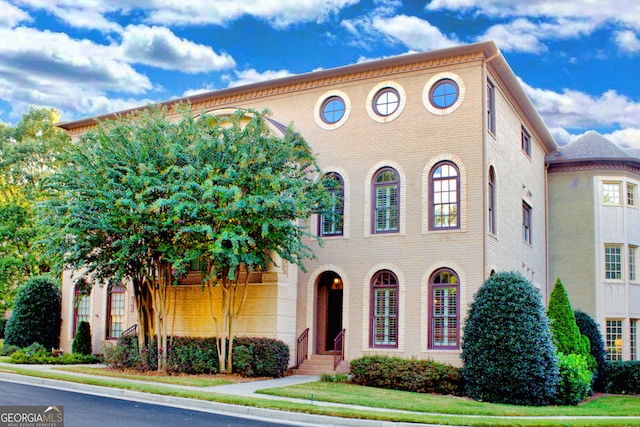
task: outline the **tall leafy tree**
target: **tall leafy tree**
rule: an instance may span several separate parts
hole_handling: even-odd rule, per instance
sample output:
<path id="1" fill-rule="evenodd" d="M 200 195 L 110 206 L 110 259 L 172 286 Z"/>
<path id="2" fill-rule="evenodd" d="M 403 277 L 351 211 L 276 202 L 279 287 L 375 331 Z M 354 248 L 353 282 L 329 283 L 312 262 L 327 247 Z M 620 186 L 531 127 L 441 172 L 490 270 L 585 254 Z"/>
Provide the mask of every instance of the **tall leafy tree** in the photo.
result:
<path id="1" fill-rule="evenodd" d="M 275 256 L 297 264 L 313 254 L 302 238 L 309 235 L 299 221 L 321 211 L 329 198 L 325 187 L 319 182 L 320 172 L 310 149 L 300 135 L 289 129 L 283 139 L 269 134 L 265 113 L 236 111 L 231 117 L 205 116 L 196 120 L 187 106 L 183 106 L 181 121 L 169 121 L 163 111 L 150 110 L 111 122 L 102 123 L 70 148 L 65 158 L 66 166 L 48 180 L 47 188 L 55 195 L 44 206 L 52 215 L 43 215 L 46 224 L 60 231 L 49 239 L 51 250 L 64 255 L 66 267 L 83 270 L 91 281 L 108 284 L 120 283 L 126 279 L 132 284 L 138 313 L 141 343 L 148 344 L 154 334 L 158 340 L 160 370 L 166 366 L 168 327 L 168 287 L 197 260 L 204 266 L 204 285 L 220 286 L 223 295 L 222 315 L 215 320 L 221 371 L 230 370 L 234 320 L 239 316 L 247 292 L 248 274 L 253 269 L 266 268 Z"/>
<path id="2" fill-rule="evenodd" d="M 43 178 L 58 168 L 60 159 L 59 153 L 69 144 L 69 139 L 65 132 L 54 125 L 59 119 L 57 111 L 53 109 L 31 107 L 15 126 L 0 124 L 0 299 L 6 305 L 0 306 L 1 312 L 10 307 L 20 283 L 29 277 L 49 271 L 51 267 L 50 260 L 43 255 L 43 249 L 40 240 L 49 231 L 38 224 L 35 208 L 36 203 L 42 200 L 41 182 Z"/>

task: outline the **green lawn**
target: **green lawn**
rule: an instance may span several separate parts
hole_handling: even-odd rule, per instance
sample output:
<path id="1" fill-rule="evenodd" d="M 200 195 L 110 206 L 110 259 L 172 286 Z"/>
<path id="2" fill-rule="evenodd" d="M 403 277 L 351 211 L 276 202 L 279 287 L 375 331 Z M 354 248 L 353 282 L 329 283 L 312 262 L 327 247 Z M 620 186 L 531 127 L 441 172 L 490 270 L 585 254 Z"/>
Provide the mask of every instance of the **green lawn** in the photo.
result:
<path id="1" fill-rule="evenodd" d="M 586 418 L 573 413 L 573 418 L 498 418 L 483 414 L 479 411 L 468 409 L 473 415 L 468 415 L 386 412 L 382 409 L 365 410 L 354 408 L 327 407 L 303 403 L 232 396 L 217 393 L 179 389 L 169 384 L 147 384 L 125 379 L 114 381 L 106 377 L 73 377 L 61 371 L 42 371 L 6 365 L 0 367 L 0 371 L 51 379 L 165 395 L 247 406 L 342 417 L 390 421 L 465 426 L 586 426 L 640 426 L 639 398 L 614 397 L 592 406 L 592 410 L 587 411 L 587 415 L 605 414 L 608 410 L 609 415 L 618 415 L 635 411 L 635 417 Z M 362 393 L 372 394 L 377 393 L 377 407 L 387 400 L 388 396 L 394 395 L 394 399 L 399 400 L 397 396 L 404 396 L 407 402 L 413 399 L 413 393 L 400 392 L 376 389 L 362 388 Z M 362 394 L 349 389 L 357 386 L 322 383 L 318 383 L 307 390 L 317 390 L 313 387 L 319 386 L 318 390 L 322 390 L 323 386 L 331 386 L 326 389 L 346 393 L 340 401 L 345 403 L 355 395 Z M 492 405 L 466 401 L 462 399 L 454 399 L 456 404 L 449 404 L 451 409 L 459 404 L 509 408 L 518 411 L 537 410 L 533 408 L 511 407 L 507 405 Z M 552 415 L 564 414 L 570 410 L 575 410 L 580 408 L 548 408 Z M 425 397 L 437 399 L 451 399 L 451 398 L 423 395 Z M 300 386 L 284 388 L 299 390 Z M 499 409 L 496 413 L 502 413 L 506 409 Z M 542 411 L 547 408 L 536 408 Z"/>
<path id="2" fill-rule="evenodd" d="M 166 384 L 180 385 L 200 387 L 205 387 L 229 384 L 234 383 L 232 381 L 214 376 L 155 376 L 114 371 L 103 368 L 75 366 L 67 366 L 63 367 L 56 367 L 55 370 L 73 372 L 108 377 L 135 380 L 141 380 L 161 383 Z"/>
<path id="3" fill-rule="evenodd" d="M 536 407 L 494 404 L 474 401 L 469 399 L 451 396 L 445 396 L 390 390 L 346 384 L 322 382 L 315 382 L 280 388 L 263 390 L 258 392 L 275 396 L 310 399 L 312 395 L 315 400 L 350 404 L 380 408 L 430 413 L 484 415 L 493 416 L 640 416 L 640 397 L 634 396 L 604 396 L 579 406 L 564 406 Z"/>

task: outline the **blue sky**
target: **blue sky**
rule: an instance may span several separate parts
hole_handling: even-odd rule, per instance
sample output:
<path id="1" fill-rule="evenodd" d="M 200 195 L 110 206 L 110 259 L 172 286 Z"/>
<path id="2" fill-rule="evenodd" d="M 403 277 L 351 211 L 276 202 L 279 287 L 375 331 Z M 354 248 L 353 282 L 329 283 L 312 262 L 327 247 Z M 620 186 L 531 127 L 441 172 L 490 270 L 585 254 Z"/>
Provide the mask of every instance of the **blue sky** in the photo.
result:
<path id="1" fill-rule="evenodd" d="M 375 0 L 157 0 L 142 2 L 135 0 L 0 0 L 0 121 L 14 124 L 31 105 L 58 108 L 64 121 L 111 112 L 206 91 L 396 55 L 492 39 L 498 45 L 558 143 L 562 145 L 593 128 L 620 145 L 640 147 L 640 2 L 636 0 L 439 0 L 417 1 Z"/>

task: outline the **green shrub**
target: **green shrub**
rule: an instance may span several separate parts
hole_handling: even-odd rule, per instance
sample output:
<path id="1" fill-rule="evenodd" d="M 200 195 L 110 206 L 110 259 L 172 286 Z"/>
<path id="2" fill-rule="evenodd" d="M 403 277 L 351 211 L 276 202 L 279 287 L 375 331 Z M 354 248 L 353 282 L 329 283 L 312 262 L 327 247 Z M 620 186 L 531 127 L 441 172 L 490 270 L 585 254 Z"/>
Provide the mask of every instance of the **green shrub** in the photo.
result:
<path id="1" fill-rule="evenodd" d="M 75 353 L 84 355 L 88 355 L 92 354 L 92 347 L 90 325 L 87 321 L 81 321 L 78 325 L 77 331 L 72 343 L 72 353 Z"/>
<path id="2" fill-rule="evenodd" d="M 463 366 L 462 371 L 467 395 L 475 400 L 522 405 L 546 405 L 552 403 L 559 380 L 555 346 L 552 342 L 551 333 L 539 291 L 518 272 L 503 272 L 492 275 L 480 288 L 470 306 L 463 333 L 462 354 Z"/>
<path id="3" fill-rule="evenodd" d="M 587 358 L 583 355 L 558 353 L 558 366 L 560 375 L 560 379 L 555 400 L 558 405 L 576 405 L 583 401 L 588 397 L 591 385 L 591 381 L 593 374 L 588 365 Z"/>
<path id="4" fill-rule="evenodd" d="M 321 374 L 320 379 L 321 382 L 344 383 L 350 382 L 349 381 L 349 376 L 343 373 L 339 373 L 335 372 L 337 373 L 325 373 Z"/>
<path id="5" fill-rule="evenodd" d="M 235 357 L 235 349 L 239 346 L 243 346 L 252 349 L 252 366 L 253 376 L 262 377 L 274 377 L 276 378 L 284 376 L 289 364 L 290 352 L 288 345 L 279 340 L 267 338 L 238 337 L 234 341 L 234 359 Z"/>
<path id="6" fill-rule="evenodd" d="M 606 390 L 608 393 L 619 394 L 640 394 L 640 361 L 613 361 L 609 363 L 608 378 L 608 382 Z"/>
<path id="7" fill-rule="evenodd" d="M 606 359 L 606 351 L 604 341 L 599 326 L 593 318 L 586 313 L 580 310 L 575 310 L 574 312 L 577 325 L 581 334 L 587 338 L 590 343 L 590 353 L 595 362 L 596 367 L 592 381 L 592 387 L 594 391 L 604 392 L 607 386 L 607 375 L 608 363 Z"/>
<path id="8" fill-rule="evenodd" d="M 13 353 L 21 349 L 17 346 L 4 344 L 0 348 L 0 356 L 9 356 Z"/>
<path id="9" fill-rule="evenodd" d="M 61 354 L 58 356 L 53 356 L 49 351 L 39 344 L 35 343 L 26 348 L 18 350 L 11 354 L 10 362 L 20 364 L 85 364 L 98 363 L 99 361 L 94 355 L 70 354 Z"/>
<path id="10" fill-rule="evenodd" d="M 234 340 L 233 363 L 234 372 L 247 376 L 263 376 L 280 377 L 284 375 L 288 366 L 289 356 L 289 347 L 281 341 L 265 338 L 253 338 L 241 337 Z M 206 373 L 212 374 L 218 372 L 218 362 L 216 338 L 180 337 L 169 338 L 168 355 L 168 372 L 177 373 L 197 374 Z M 157 369 L 157 352 L 154 339 L 149 348 L 145 348 L 138 352 L 137 337 L 133 336 L 121 337 L 116 346 L 105 350 L 105 363 L 111 366 L 136 369 L 141 371 Z"/>
<path id="11" fill-rule="evenodd" d="M 5 336 L 5 330 L 7 319 L 2 315 L 0 315 L 0 339 L 4 340 Z"/>
<path id="12" fill-rule="evenodd" d="M 128 368 L 142 370 L 142 363 L 140 354 L 138 348 L 138 340 L 136 336 L 129 335 L 121 337 L 115 345 L 106 346 L 104 350 L 104 361 L 108 366 L 121 369 L 124 368 Z"/>
<path id="13" fill-rule="evenodd" d="M 572 308 L 566 291 L 560 279 L 558 277 L 550 297 L 547 315 L 550 321 L 550 325 L 553 341 L 556 346 L 558 352 L 565 355 L 572 354 L 576 354 L 585 356 L 587 363 L 588 369 L 593 373 L 597 371 L 597 363 L 591 354 L 591 349 L 589 337 L 582 335 L 576 321 L 574 312 Z"/>
<path id="14" fill-rule="evenodd" d="M 374 356 L 366 356 L 350 361 L 350 367 L 351 381 L 355 384 L 366 386 L 417 392 L 462 395 L 461 377 L 459 368 L 430 360 L 407 359 L 396 357 L 382 356 L 376 355 Z"/>
<path id="15" fill-rule="evenodd" d="M 5 331 L 5 344 L 14 345 L 20 347 L 26 347 L 33 343 L 40 343 L 47 348 L 57 348 L 59 344 L 61 301 L 61 296 L 58 284 L 52 278 L 44 276 L 30 278 L 25 285 L 21 287 L 15 300 L 13 313 L 7 323 Z"/>

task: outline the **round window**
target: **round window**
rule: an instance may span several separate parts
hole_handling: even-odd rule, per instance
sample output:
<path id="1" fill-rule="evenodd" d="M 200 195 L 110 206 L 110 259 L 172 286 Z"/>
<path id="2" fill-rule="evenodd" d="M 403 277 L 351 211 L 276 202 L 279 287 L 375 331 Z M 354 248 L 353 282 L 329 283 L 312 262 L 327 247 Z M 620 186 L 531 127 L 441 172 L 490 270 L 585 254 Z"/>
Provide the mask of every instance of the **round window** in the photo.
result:
<path id="1" fill-rule="evenodd" d="M 333 124 L 338 122 L 344 116 L 345 112 L 345 104 L 342 98 L 337 96 L 333 96 L 326 99 L 323 103 L 321 109 L 321 115 L 322 121 L 329 124 Z"/>
<path id="2" fill-rule="evenodd" d="M 459 92 L 459 88 L 457 83 L 450 79 L 443 79 L 439 81 L 432 87 L 429 98 L 432 105 L 439 109 L 445 109 L 451 107 L 458 100 Z"/>
<path id="3" fill-rule="evenodd" d="M 373 101 L 373 108 L 376 113 L 381 116 L 388 116 L 396 112 L 399 106 L 400 102 L 400 96 L 397 90 L 390 87 L 386 87 L 379 91 L 376 95 Z"/>

